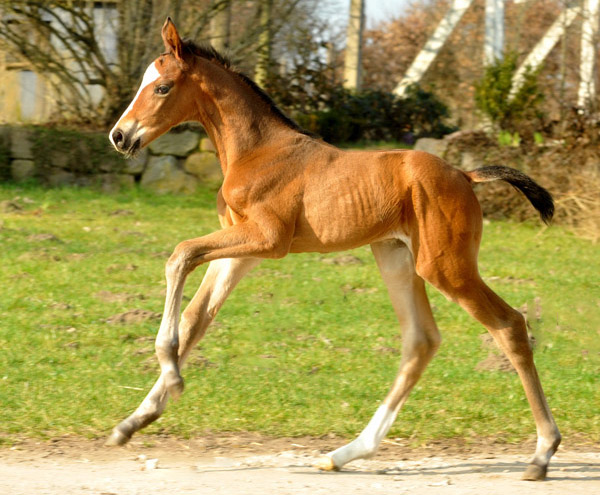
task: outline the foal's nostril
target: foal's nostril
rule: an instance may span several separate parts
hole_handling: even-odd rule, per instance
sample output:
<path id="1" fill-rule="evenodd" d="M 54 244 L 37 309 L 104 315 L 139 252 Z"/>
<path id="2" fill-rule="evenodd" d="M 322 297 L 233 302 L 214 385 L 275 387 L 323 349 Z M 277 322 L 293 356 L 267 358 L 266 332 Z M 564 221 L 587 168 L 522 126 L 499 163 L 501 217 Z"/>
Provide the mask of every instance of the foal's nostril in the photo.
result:
<path id="1" fill-rule="evenodd" d="M 112 137 L 114 143 L 117 148 L 122 149 L 124 144 L 124 135 L 121 130 L 118 129 L 113 132 Z"/>

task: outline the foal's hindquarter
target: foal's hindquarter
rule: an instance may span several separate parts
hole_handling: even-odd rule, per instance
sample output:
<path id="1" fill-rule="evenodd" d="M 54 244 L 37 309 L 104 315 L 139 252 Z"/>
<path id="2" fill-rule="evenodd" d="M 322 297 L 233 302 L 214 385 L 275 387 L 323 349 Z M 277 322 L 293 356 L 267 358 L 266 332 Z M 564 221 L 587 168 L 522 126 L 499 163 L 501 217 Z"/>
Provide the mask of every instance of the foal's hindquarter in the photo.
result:
<path id="1" fill-rule="evenodd" d="M 370 244 L 402 329 L 403 354 L 399 372 L 388 394 L 365 429 L 356 440 L 322 458 L 318 465 L 321 469 L 336 470 L 352 460 L 373 455 L 390 428 L 398 412 L 440 344 L 440 338 L 425 291 L 425 281 L 429 282 L 484 325 L 508 356 L 520 376 L 536 422 L 538 442 L 535 456 L 523 479 L 543 479 L 550 459 L 560 442 L 560 436 L 545 399 L 535 367 L 523 317 L 500 298 L 482 281 L 477 268 L 477 255 L 481 232 L 481 212 L 467 175 L 429 154 L 409 151 L 389 152 L 344 152 L 305 137 L 289 143 L 289 148 L 266 165 L 249 158 L 227 177 L 218 201 L 224 230 L 179 244 L 167 265 L 167 293 L 163 318 L 157 339 L 157 351 L 162 371 L 160 378 L 137 410 L 113 430 L 109 443 L 122 445 L 135 432 L 160 416 L 170 395 L 177 396 L 183 391 L 183 383 L 179 371 L 192 346 L 199 340 L 223 303 L 240 279 L 264 258 L 279 258 L 290 252 L 316 251 L 329 252 Z M 207 260 L 210 264 L 201 286 L 178 322 L 185 277 L 197 266 Z M 265 166 L 272 172 L 264 174 Z"/>

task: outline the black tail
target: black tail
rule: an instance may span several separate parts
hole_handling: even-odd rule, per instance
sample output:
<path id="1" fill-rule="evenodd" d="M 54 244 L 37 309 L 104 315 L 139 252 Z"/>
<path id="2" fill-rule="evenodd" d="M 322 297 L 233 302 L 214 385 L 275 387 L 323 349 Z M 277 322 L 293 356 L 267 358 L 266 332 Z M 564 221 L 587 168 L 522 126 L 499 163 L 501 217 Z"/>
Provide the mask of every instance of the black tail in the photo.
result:
<path id="1" fill-rule="evenodd" d="M 523 193 L 539 213 L 541 218 L 544 223 L 548 224 L 552 218 L 554 213 L 554 202 L 551 194 L 544 188 L 538 184 L 527 175 L 513 168 L 502 166 L 487 166 L 465 173 L 475 183 L 497 180 L 504 180 Z"/>

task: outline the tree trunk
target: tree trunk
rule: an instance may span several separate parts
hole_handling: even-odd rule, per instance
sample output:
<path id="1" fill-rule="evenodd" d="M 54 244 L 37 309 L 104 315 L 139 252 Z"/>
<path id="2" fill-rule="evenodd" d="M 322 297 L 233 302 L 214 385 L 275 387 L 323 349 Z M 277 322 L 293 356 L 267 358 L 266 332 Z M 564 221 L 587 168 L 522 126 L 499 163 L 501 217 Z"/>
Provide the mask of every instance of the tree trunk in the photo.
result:
<path id="1" fill-rule="evenodd" d="M 344 87 L 357 90 L 361 88 L 361 80 L 362 64 L 361 60 L 362 54 L 362 42 L 364 26 L 364 0 L 351 0 L 350 9 L 350 16 L 347 31 L 347 37 L 344 67 Z"/>
<path id="2" fill-rule="evenodd" d="M 261 10 L 260 15 L 260 23 L 261 29 L 259 37 L 258 50 L 258 57 L 255 69 L 255 82 L 262 87 L 267 80 L 270 68 L 271 60 L 272 32 L 272 12 L 273 0 L 261 0 L 260 5 Z"/>
<path id="3" fill-rule="evenodd" d="M 231 8 L 231 4 L 230 0 L 217 0 L 215 7 L 215 11 L 210 23 L 210 42 L 217 51 L 222 52 L 229 48 L 230 38 Z"/>

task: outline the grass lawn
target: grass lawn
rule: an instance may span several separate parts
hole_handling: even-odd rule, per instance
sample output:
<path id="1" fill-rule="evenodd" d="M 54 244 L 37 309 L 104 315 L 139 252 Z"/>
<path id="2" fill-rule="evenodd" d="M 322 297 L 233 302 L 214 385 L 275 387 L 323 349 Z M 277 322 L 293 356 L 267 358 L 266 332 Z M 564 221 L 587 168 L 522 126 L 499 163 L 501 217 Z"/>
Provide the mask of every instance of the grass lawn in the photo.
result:
<path id="1" fill-rule="evenodd" d="M 164 295 L 164 262 L 178 241 L 206 234 L 218 227 L 215 210 L 215 191 L 205 190 L 191 197 L 157 196 L 136 190 L 108 195 L 84 189 L 23 188 L 4 184 L 0 189 L 0 283 L 0 437 L 9 443 L 12 436 L 51 437 L 69 433 L 93 437 L 103 436 L 138 405 L 158 375 L 152 339 L 159 325 L 156 319 L 123 323 L 106 321 L 113 316 L 134 309 L 161 312 Z M 200 435 L 205 431 L 255 431 L 273 435 L 355 435 L 362 429 L 385 395 L 399 364 L 401 343 L 397 324 L 368 246 L 342 255 L 290 255 L 284 260 L 266 261 L 239 284 L 185 368 L 186 391 L 178 403 L 171 403 L 163 417 L 145 431 L 184 436 Z M 600 247 L 577 238 L 562 228 L 494 221 L 485 227 L 480 263 L 482 273 L 491 286 L 516 308 L 528 305 L 538 368 L 550 402 L 563 435 L 600 442 Z M 474 369 L 490 353 L 479 337 L 485 330 L 461 310 L 431 289 L 432 305 L 445 342 L 413 393 L 389 435 L 410 438 L 415 444 L 443 437 L 491 436 L 510 442 L 532 437 L 536 430 L 516 373 Z M 190 298 L 200 282 L 205 267 L 200 267 L 188 280 L 185 295 Z"/>

